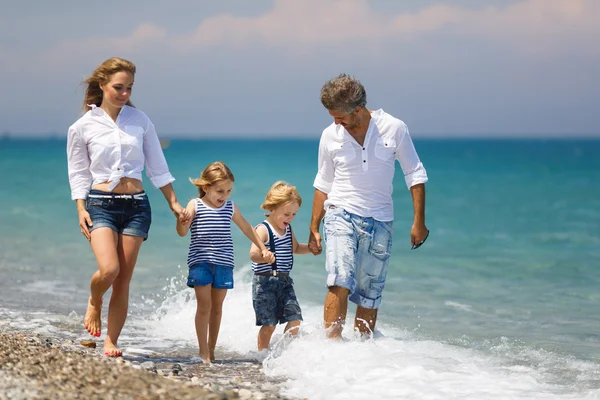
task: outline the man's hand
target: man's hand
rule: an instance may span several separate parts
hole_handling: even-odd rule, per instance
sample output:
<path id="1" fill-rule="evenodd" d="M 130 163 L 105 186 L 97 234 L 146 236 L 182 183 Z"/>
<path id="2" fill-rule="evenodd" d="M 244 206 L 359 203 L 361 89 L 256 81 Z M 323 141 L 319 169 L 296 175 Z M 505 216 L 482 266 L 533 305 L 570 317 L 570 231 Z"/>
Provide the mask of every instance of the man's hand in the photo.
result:
<path id="1" fill-rule="evenodd" d="M 429 231 L 426 227 L 424 223 L 420 224 L 413 224 L 411 231 L 411 245 L 414 250 L 423 244 L 429 233 Z"/>
<path id="2" fill-rule="evenodd" d="M 321 241 L 321 237 L 319 232 L 313 232 L 311 231 L 309 235 L 308 244 L 309 249 L 314 256 L 321 254 L 322 250 Z"/>

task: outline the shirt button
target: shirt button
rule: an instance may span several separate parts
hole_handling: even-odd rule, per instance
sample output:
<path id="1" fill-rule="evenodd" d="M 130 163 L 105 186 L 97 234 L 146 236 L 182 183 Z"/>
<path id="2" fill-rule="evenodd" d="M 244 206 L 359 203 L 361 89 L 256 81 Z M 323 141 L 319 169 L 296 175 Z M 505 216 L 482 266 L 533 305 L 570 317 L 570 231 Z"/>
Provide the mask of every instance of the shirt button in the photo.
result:
<path id="1" fill-rule="evenodd" d="M 366 160 L 363 160 L 363 162 L 366 162 Z"/>
<path id="2" fill-rule="evenodd" d="M 363 147 L 362 150 L 366 150 L 367 149 Z"/>

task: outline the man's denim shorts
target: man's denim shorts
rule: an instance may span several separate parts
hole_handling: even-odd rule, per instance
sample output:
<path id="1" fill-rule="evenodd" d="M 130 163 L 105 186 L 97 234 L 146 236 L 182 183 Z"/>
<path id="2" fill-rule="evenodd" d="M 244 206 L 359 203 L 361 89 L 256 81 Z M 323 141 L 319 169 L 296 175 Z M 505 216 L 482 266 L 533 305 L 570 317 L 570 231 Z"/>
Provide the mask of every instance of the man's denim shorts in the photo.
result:
<path id="1" fill-rule="evenodd" d="M 365 218 L 348 212 L 339 207 L 330 206 L 327 210 L 324 219 L 324 232 L 326 248 L 327 287 L 337 286 L 346 288 L 350 290 L 349 300 L 364 308 L 375 309 L 379 307 L 385 283 L 389 261 L 392 242 L 392 222 L 381 222 L 369 217 Z"/>
<path id="2" fill-rule="evenodd" d="M 294 291 L 293 282 L 292 277 L 268 276 L 254 275 L 252 282 L 252 296 L 256 319 L 256 326 L 276 326 L 278 322 L 283 323 L 298 320 L 302 321 L 302 313 Z"/>
<path id="3" fill-rule="evenodd" d="M 233 272 L 233 267 L 223 266 L 210 263 L 200 263 L 190 267 L 189 270 L 187 282 L 187 286 L 191 287 L 198 286 L 205 286 L 211 283 L 213 288 L 218 289 L 233 289 L 234 285 Z"/>
<path id="4" fill-rule="evenodd" d="M 86 201 L 86 207 L 92 221 L 92 226 L 89 228 L 90 232 L 101 227 L 108 227 L 119 234 L 143 237 L 146 241 L 151 223 L 151 209 L 149 200 L 145 192 L 129 195 L 123 195 L 96 190 L 91 190 Z M 122 196 L 130 196 L 125 198 Z"/>

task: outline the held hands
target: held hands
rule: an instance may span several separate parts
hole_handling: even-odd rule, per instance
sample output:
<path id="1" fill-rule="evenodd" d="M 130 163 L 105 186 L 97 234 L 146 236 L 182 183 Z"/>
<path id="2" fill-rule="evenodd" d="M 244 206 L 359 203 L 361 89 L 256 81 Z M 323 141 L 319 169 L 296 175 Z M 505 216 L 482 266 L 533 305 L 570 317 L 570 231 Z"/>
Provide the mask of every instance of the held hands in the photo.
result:
<path id="1" fill-rule="evenodd" d="M 311 231 L 309 235 L 308 243 L 308 247 L 312 254 L 316 256 L 317 255 L 321 254 L 322 250 L 321 241 L 321 236 L 319 232 L 315 232 Z"/>
<path id="2" fill-rule="evenodd" d="M 173 213 L 178 220 L 183 223 L 187 223 L 191 217 L 191 216 L 188 210 L 184 208 L 183 208 L 178 202 L 173 205 L 172 205 L 171 209 Z"/>
<path id="3" fill-rule="evenodd" d="M 410 234 L 411 234 L 411 249 L 416 249 L 422 245 L 425 241 L 429 235 L 429 231 L 426 227 L 424 223 L 418 224 L 413 224 Z"/>
<path id="4" fill-rule="evenodd" d="M 267 263 L 272 264 L 274 261 L 275 263 L 275 257 L 273 253 L 267 249 L 266 248 L 261 252 L 263 260 Z"/>
<path id="5" fill-rule="evenodd" d="M 90 232 L 88 226 L 92 226 L 92 222 L 88 211 L 84 209 L 80 210 L 79 209 L 78 215 L 80 230 L 81 232 L 84 236 L 90 242 L 91 238 Z"/>

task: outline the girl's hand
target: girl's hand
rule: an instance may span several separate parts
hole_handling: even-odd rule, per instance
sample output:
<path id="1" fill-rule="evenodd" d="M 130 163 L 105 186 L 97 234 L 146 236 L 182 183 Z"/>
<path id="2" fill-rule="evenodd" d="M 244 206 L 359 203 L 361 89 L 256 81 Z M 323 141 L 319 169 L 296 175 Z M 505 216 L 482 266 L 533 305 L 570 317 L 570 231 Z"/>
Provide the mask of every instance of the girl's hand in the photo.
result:
<path id="1" fill-rule="evenodd" d="M 266 249 L 265 249 L 263 250 L 262 251 L 262 255 L 264 262 L 271 264 L 274 262 L 275 262 L 275 258 L 274 254 L 270 251 Z"/>
<path id="2" fill-rule="evenodd" d="M 92 239 L 91 238 L 90 232 L 88 227 L 92 226 L 93 225 L 88 211 L 84 209 L 78 211 L 78 216 L 80 229 L 81 233 L 85 236 L 88 241 Z"/>

